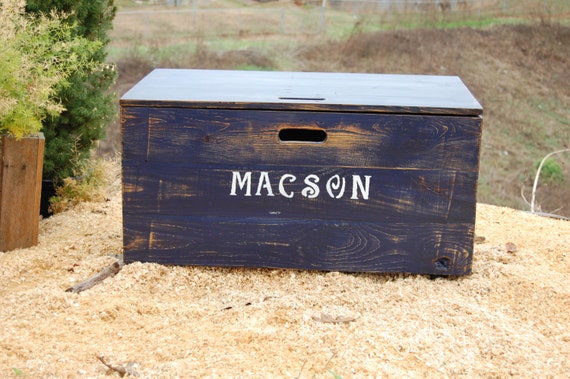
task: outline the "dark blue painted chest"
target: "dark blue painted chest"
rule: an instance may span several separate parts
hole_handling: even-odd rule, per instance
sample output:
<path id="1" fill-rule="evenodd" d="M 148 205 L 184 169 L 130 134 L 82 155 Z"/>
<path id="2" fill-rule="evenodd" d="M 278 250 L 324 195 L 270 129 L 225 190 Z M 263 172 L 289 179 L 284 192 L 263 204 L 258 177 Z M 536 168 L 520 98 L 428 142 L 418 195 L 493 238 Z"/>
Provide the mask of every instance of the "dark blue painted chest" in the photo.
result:
<path id="1" fill-rule="evenodd" d="M 471 272 L 481 132 L 482 108 L 458 77 L 398 75 L 187 70 L 158 69 L 146 77 L 121 98 L 124 247 L 124 261 L 147 261 L 167 264 L 266 267 L 344 271 L 403 272 L 442 275 L 463 275 Z"/>

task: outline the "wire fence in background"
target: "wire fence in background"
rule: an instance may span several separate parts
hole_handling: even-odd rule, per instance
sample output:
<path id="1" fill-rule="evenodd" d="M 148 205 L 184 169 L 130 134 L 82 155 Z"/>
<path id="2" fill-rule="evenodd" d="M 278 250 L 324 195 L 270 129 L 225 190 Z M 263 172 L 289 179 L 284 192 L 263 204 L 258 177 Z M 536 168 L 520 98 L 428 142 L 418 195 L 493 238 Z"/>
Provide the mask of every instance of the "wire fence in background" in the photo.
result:
<path id="1" fill-rule="evenodd" d="M 212 5 L 206 0 L 157 0 L 153 1 L 141 1 L 142 5 L 135 10 L 126 10 L 118 12 L 115 19 L 113 35 L 114 41 L 136 38 L 145 40 L 184 39 L 190 37 L 197 37 L 290 34 L 316 34 L 352 28 L 358 23 L 367 22 L 381 28 L 389 28 L 404 24 L 411 24 L 429 26 L 430 23 L 469 20 L 475 21 L 498 17 L 519 18 L 523 17 L 549 22 L 555 19 L 568 18 L 570 13 L 570 2 L 566 0 L 355 0 L 293 0 L 297 6 L 293 6 L 291 2 L 265 2 L 239 8 L 208 8 Z"/>

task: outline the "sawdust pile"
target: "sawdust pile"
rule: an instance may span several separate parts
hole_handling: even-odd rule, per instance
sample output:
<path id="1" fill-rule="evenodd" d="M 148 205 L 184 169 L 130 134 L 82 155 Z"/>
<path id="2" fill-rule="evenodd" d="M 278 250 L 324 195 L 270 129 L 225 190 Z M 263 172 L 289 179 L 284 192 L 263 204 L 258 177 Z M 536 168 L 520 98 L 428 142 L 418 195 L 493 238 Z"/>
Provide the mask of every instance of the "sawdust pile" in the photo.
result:
<path id="1" fill-rule="evenodd" d="M 285 378 L 450 377 L 570 377 L 570 222 L 548 219 L 509 209 L 479 204 L 476 233 L 483 240 L 476 245 L 472 276 L 456 279 L 432 279 L 422 276 L 330 273 L 264 269 L 174 267 L 136 263 L 125 266 L 119 274 L 78 295 L 64 291 L 114 262 L 121 251 L 121 194 L 118 180 L 109 190 L 107 202 L 81 204 L 74 209 L 42 221 L 40 243 L 35 247 L 0 254 L 0 376 L 36 378 L 98 378 L 128 376 L 147 378 L 195 377 L 256 378 L 281 377 Z"/>

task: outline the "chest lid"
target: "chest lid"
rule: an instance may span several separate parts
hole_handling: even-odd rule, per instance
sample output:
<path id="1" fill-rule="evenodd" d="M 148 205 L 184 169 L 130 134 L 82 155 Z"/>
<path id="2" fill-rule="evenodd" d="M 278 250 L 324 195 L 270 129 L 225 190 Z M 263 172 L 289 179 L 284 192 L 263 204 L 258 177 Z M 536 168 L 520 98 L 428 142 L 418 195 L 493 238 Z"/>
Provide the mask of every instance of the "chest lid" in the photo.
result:
<path id="1" fill-rule="evenodd" d="M 387 113 L 445 115 L 466 115 L 473 116 L 482 114 L 482 107 L 459 78 L 454 76 L 402 75 L 338 73 L 289 72 L 210 70 L 178 69 L 155 69 L 121 98 L 121 106 L 141 106 L 232 109 L 333 111 Z"/>

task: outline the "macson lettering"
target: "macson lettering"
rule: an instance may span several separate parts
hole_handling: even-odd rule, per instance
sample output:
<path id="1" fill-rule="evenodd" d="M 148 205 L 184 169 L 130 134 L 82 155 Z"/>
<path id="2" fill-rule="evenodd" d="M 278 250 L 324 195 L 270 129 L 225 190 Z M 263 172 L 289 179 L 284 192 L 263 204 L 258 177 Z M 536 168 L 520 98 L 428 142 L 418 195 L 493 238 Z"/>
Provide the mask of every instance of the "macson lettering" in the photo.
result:
<path id="1" fill-rule="evenodd" d="M 256 173 L 251 171 L 244 172 L 236 171 L 232 171 L 232 177 L 230 191 L 230 196 L 243 196 L 247 197 L 256 196 L 267 196 L 271 197 L 279 195 L 290 199 L 299 195 L 306 198 L 312 199 L 322 196 L 327 196 L 333 199 L 340 199 L 346 196 L 353 200 L 368 200 L 370 195 L 371 175 L 357 175 L 355 174 L 345 177 L 336 174 L 326 178 L 322 178 L 315 174 L 310 174 L 300 178 L 293 174 L 287 173 L 272 179 L 269 171 L 260 171 Z M 297 193 L 291 188 L 297 188 Z M 255 188 L 255 192 L 251 191 Z"/>

